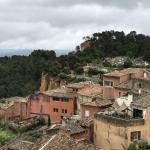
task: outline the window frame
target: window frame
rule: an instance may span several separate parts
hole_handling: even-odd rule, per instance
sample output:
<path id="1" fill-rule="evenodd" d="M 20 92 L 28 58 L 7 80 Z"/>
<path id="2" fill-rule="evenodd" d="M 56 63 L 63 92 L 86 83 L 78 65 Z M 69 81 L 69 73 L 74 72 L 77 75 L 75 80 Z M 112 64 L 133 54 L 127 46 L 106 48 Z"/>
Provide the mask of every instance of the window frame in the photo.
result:
<path id="1" fill-rule="evenodd" d="M 69 102 L 69 98 L 65 97 L 63 97 L 62 96 L 61 101 L 65 103 Z"/>
<path id="2" fill-rule="evenodd" d="M 53 112 L 59 112 L 59 109 L 57 108 L 53 108 Z"/>
<path id="3" fill-rule="evenodd" d="M 105 80 L 104 81 L 104 86 L 107 87 L 113 87 L 113 81 Z M 107 83 L 107 84 L 106 85 L 106 83 Z M 108 85 L 108 83 L 109 83 L 109 84 Z"/>
<path id="4" fill-rule="evenodd" d="M 133 131 L 135 132 L 131 132 L 130 137 L 131 141 L 140 140 L 141 138 L 141 131 Z"/>
<path id="5" fill-rule="evenodd" d="M 56 96 L 53 96 L 53 101 L 57 101 L 56 102 L 60 101 L 60 98 Z"/>
<path id="6" fill-rule="evenodd" d="M 66 109 L 63 111 L 66 113 L 68 113 L 68 110 Z"/>

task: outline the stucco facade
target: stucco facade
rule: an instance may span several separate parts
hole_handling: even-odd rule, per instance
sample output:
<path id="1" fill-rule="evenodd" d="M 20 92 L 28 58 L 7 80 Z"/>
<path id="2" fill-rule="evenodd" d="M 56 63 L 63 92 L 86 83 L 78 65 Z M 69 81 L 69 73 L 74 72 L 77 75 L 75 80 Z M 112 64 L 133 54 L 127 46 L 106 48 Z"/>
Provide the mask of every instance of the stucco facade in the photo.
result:
<path id="1" fill-rule="evenodd" d="M 55 101 L 53 96 L 49 96 L 44 94 L 39 94 L 35 96 L 34 96 L 31 98 L 29 106 L 30 116 L 31 117 L 39 115 L 42 115 L 45 119 L 47 121 L 49 115 L 50 115 L 51 121 L 52 123 L 56 123 L 61 121 L 61 118 L 66 116 L 67 117 L 74 115 L 76 110 L 76 98 L 74 97 L 70 98 L 69 97 L 67 102 L 63 102 L 62 99 L 64 97 L 58 97 L 57 101 Z"/>
<path id="2" fill-rule="evenodd" d="M 150 119 L 150 107 L 148 108 L 147 108 L 145 113 L 144 118 L 136 119 L 131 119 L 129 120 L 125 119 L 117 118 L 110 116 L 102 114 L 95 114 L 94 123 L 94 141 L 95 145 L 103 149 L 104 150 L 109 150 L 113 149 L 126 150 L 131 143 L 133 142 L 132 139 L 131 134 L 137 132 L 141 133 L 140 134 L 140 139 L 137 140 L 143 140 L 149 143 L 150 145 L 150 123 L 149 125 Z"/>
<path id="3" fill-rule="evenodd" d="M 87 105 L 81 104 L 81 118 L 92 117 L 94 117 L 94 113 L 98 112 L 99 110 L 100 112 L 100 108 L 99 107 L 95 105 L 96 106 L 93 106 L 86 104 Z"/>
<path id="4" fill-rule="evenodd" d="M 135 78 L 139 78 L 144 79 L 149 78 L 149 73 L 142 69 L 138 69 L 137 67 L 137 69 L 133 68 L 134 69 L 129 68 L 129 69 L 122 70 L 120 71 L 116 71 L 109 73 L 105 74 L 103 78 L 103 86 L 104 84 L 103 91 L 103 98 L 106 99 L 113 99 L 117 98 L 121 96 L 129 90 L 130 89 L 116 88 L 115 86 L 128 81 Z"/>

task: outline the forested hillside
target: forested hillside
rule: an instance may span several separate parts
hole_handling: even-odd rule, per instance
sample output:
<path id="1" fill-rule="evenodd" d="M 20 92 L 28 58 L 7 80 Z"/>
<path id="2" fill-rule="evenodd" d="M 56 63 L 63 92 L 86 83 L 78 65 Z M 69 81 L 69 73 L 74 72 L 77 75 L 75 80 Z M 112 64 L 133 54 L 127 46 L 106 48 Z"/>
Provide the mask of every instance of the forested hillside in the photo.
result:
<path id="1" fill-rule="evenodd" d="M 44 71 L 49 73 L 51 77 L 66 78 L 69 73 L 70 75 L 70 70 L 79 71 L 81 70 L 82 66 L 96 59 L 102 59 L 106 57 L 124 56 L 133 57 L 140 57 L 142 56 L 144 60 L 150 61 L 150 37 L 142 34 L 138 34 L 134 31 L 133 31 L 126 35 L 124 32 L 107 31 L 100 33 L 95 33 L 90 37 L 84 37 L 85 41 L 90 41 L 90 47 L 85 49 L 84 51 L 80 51 L 79 47 L 77 47 L 75 52 L 71 52 L 67 55 L 63 55 L 56 58 L 56 53 L 53 51 L 35 50 L 37 51 L 32 52 L 30 56 L 23 56 L 1 57 L 0 60 L 0 98 L 6 97 L 17 96 L 26 96 L 30 94 L 39 89 L 41 73 Z"/>
<path id="2" fill-rule="evenodd" d="M 84 52 L 88 54 L 88 52 L 93 54 L 94 56 L 99 57 L 107 57 L 124 56 L 135 57 L 139 57 L 143 56 L 145 58 L 143 59 L 149 60 L 149 57 L 146 56 L 150 55 L 150 36 L 149 36 L 142 34 L 138 34 L 134 31 L 132 31 L 128 34 L 127 35 L 122 31 L 123 32 L 113 31 L 108 31 L 100 33 L 95 33 L 91 36 L 84 37 L 85 41 L 90 41 L 91 45 L 91 47 Z"/>

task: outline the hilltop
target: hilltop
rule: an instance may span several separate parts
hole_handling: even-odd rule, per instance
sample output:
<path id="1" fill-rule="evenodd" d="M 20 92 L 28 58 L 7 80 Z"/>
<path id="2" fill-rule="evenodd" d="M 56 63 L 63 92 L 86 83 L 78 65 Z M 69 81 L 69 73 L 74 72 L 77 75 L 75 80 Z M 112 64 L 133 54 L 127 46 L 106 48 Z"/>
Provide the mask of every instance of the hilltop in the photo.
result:
<path id="1" fill-rule="evenodd" d="M 96 62 L 100 63 L 105 66 L 109 67 L 113 67 L 109 63 L 105 61 L 106 57 L 125 56 L 131 60 L 133 58 L 141 57 L 145 60 L 149 62 L 150 60 L 150 37 L 146 35 L 142 34 L 137 34 L 134 30 L 128 34 L 123 33 L 125 32 L 111 31 L 107 31 L 100 33 L 94 33 L 92 36 L 84 37 L 84 41 L 81 45 L 76 47 L 75 51 L 69 53 L 65 55 L 57 56 L 55 51 L 51 50 L 52 51 L 37 50 L 33 51 L 29 56 L 22 56 L 0 57 L 0 97 L 5 98 L 15 96 L 26 96 L 34 92 L 39 90 L 40 85 L 40 81 L 42 72 L 48 73 L 50 77 L 56 78 L 62 80 L 66 80 L 69 82 L 75 81 L 77 78 L 72 77 L 72 73 L 82 75 L 84 71 L 84 66 L 90 63 Z M 131 62 L 128 59 L 122 67 L 130 67 L 132 66 Z M 98 74 L 103 72 L 95 70 L 90 70 L 89 74 Z"/>

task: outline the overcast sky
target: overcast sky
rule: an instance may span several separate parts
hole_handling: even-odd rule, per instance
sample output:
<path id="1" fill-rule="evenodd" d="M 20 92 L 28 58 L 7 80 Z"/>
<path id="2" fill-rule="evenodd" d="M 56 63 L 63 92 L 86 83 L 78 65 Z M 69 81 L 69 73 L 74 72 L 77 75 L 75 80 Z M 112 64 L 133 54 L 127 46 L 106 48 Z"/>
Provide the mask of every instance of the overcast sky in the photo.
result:
<path id="1" fill-rule="evenodd" d="M 124 31 L 127 33 L 132 30 L 135 30 L 139 33 L 150 34 L 150 0 L 0 0 L 0 49 L 35 49 L 39 48 L 50 49 L 74 49 L 76 45 L 80 44 L 82 41 L 82 37 L 85 36 L 90 35 L 95 32 L 99 32 L 107 30 L 115 30 Z"/>

